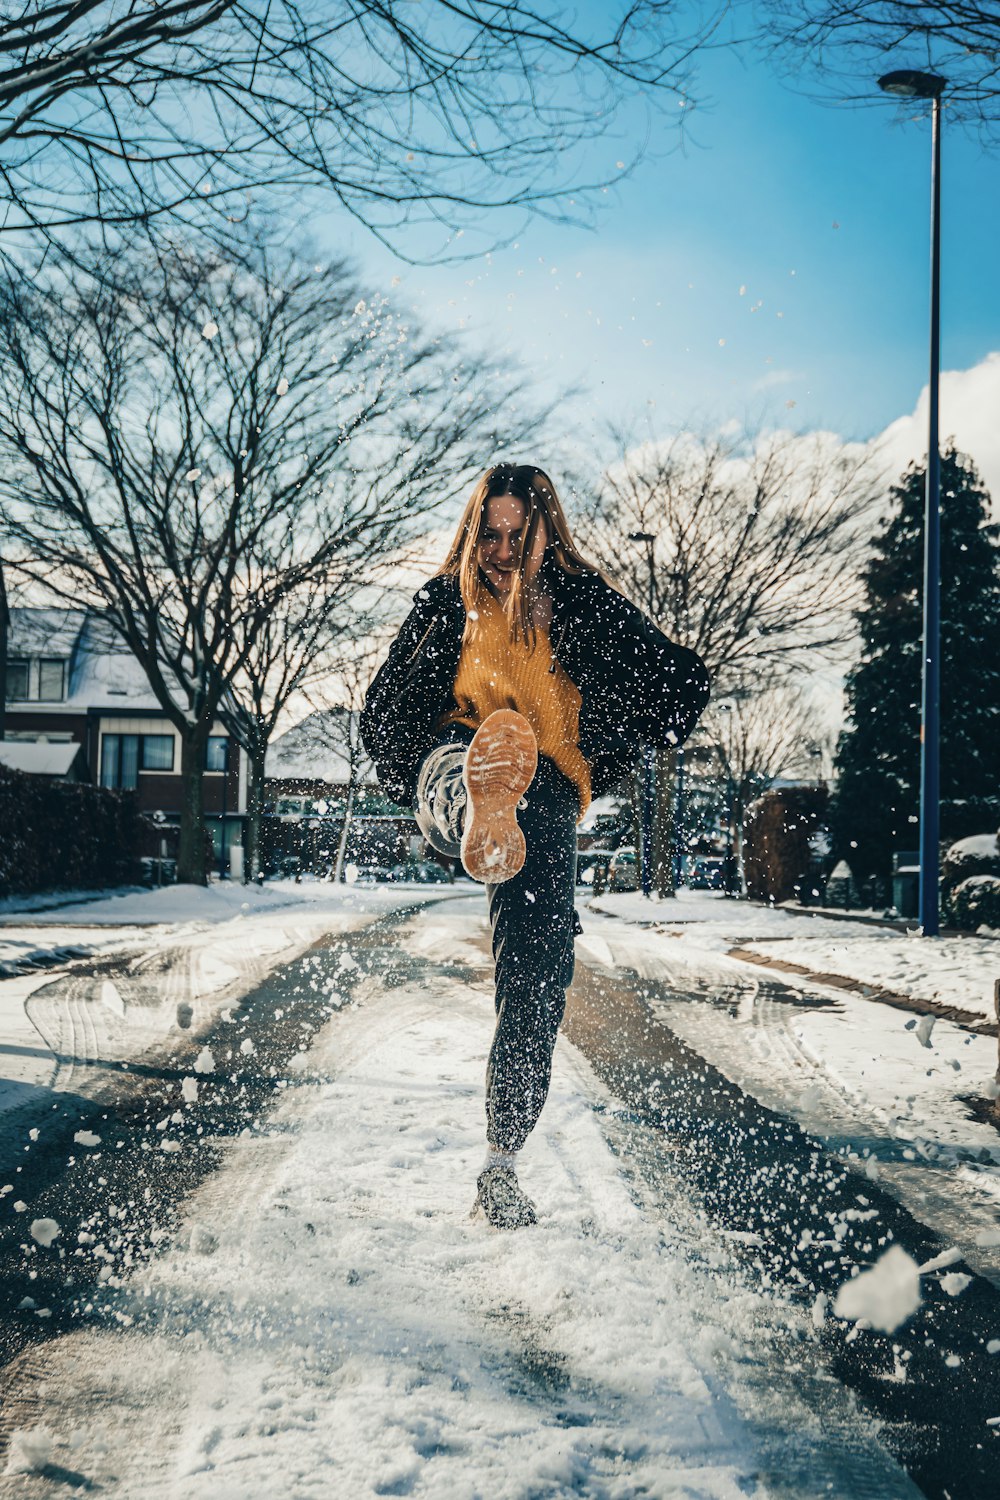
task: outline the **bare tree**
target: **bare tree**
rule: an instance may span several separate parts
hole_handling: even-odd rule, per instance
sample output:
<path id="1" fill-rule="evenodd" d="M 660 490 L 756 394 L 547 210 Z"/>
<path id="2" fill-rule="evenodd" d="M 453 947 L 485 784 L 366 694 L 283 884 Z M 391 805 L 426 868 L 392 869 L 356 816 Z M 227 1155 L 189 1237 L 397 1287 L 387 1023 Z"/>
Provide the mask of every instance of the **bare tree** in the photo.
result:
<path id="1" fill-rule="evenodd" d="M 800 682 L 780 679 L 737 690 L 713 701 L 696 730 L 695 745 L 707 748 L 710 765 L 718 778 L 736 856 L 740 858 L 746 811 L 751 802 L 780 777 L 823 780 L 830 753 L 829 738 L 809 693 Z"/>
<path id="2" fill-rule="evenodd" d="M 845 447 L 826 437 L 757 432 L 740 438 L 680 436 L 672 440 L 638 445 L 620 437 L 619 459 L 606 470 L 600 488 L 584 503 L 577 530 L 586 549 L 671 638 L 697 651 L 707 664 L 715 695 L 737 688 L 756 688 L 836 655 L 855 634 L 852 613 L 859 592 L 858 541 L 866 515 L 879 496 L 879 479 L 865 448 Z M 678 751 L 657 752 L 653 863 L 661 896 L 673 891 L 673 809 Z"/>
<path id="3" fill-rule="evenodd" d="M 808 666 L 834 655 L 854 634 L 853 610 L 860 586 L 854 562 L 864 519 L 880 496 L 880 478 L 865 447 L 845 447 L 826 437 L 755 433 L 742 438 L 688 436 L 637 446 L 622 440 L 619 460 L 605 471 L 600 489 L 585 506 L 578 528 L 588 549 L 669 636 L 701 654 L 717 689 L 738 686 L 755 675 Z"/>
<path id="4" fill-rule="evenodd" d="M 285 596 L 249 640 L 231 697 L 223 706 L 220 715 L 248 756 L 249 770 L 244 848 L 244 877 L 247 882 L 257 879 L 261 868 L 261 832 L 267 751 L 279 723 L 299 697 L 316 708 L 333 682 L 338 702 L 344 697 L 352 704 L 351 684 L 369 677 L 378 602 L 372 580 L 385 565 L 383 558 L 364 547 L 354 558 L 336 560 Z M 353 771 L 349 801 L 353 799 L 355 759 L 349 752 L 344 757 Z"/>
<path id="5" fill-rule="evenodd" d="M 78 223 L 100 223 L 104 228 L 212 208 L 218 221 L 246 215 L 245 198 L 278 185 L 294 192 L 298 211 L 303 190 L 318 186 L 380 236 L 390 238 L 416 215 L 448 225 L 478 220 L 482 211 L 534 205 L 554 211 L 578 210 L 580 195 L 621 173 L 611 154 L 595 168 L 594 137 L 609 132 L 624 93 L 671 96 L 684 88 L 691 55 L 707 28 L 684 30 L 671 0 L 630 0 L 597 10 L 594 26 L 567 18 L 556 0 L 535 5 L 457 0 L 427 0 L 419 6 L 389 6 L 369 0 L 136 0 L 25 0 L 5 7 L 0 22 L 0 170 L 9 200 L 2 229 L 56 232 Z"/>
<path id="6" fill-rule="evenodd" d="M 324 745 L 335 752 L 348 769 L 342 821 L 331 878 L 338 883 L 346 878 L 346 855 L 358 792 L 367 758 L 360 736 L 360 715 L 376 659 L 381 654 L 378 634 L 371 634 L 362 642 L 362 649 L 342 655 L 335 672 L 306 689 L 304 696 L 317 718 L 317 733 Z"/>
<path id="7" fill-rule="evenodd" d="M 257 241 L 241 261 L 169 248 L 144 261 L 101 263 L 77 289 L 63 276 L 42 292 L 10 276 L 0 308 L 0 362 L 5 376 L 0 401 L 0 511 L 10 565 L 56 597 L 100 609 L 140 662 L 182 745 L 180 879 L 204 881 L 202 774 L 211 724 L 245 678 L 260 632 L 332 568 L 357 579 L 369 558 L 407 535 L 416 515 L 445 502 L 482 462 L 482 450 L 520 426 L 507 415 L 509 379 L 485 368 L 472 374 L 446 343 L 426 341 L 379 303 L 366 304 L 344 265 L 302 267 Z"/>
<path id="8" fill-rule="evenodd" d="M 995 5 L 968 0 L 850 0 L 765 0 L 763 41 L 788 59 L 798 78 L 804 73 L 824 80 L 838 99 L 848 98 L 856 102 L 879 102 L 876 77 L 895 68 L 909 67 L 936 72 L 948 79 L 947 101 L 950 117 L 978 126 L 984 139 L 995 141 L 1000 135 L 1000 12 Z M 911 100 L 905 108 L 926 108 Z"/>

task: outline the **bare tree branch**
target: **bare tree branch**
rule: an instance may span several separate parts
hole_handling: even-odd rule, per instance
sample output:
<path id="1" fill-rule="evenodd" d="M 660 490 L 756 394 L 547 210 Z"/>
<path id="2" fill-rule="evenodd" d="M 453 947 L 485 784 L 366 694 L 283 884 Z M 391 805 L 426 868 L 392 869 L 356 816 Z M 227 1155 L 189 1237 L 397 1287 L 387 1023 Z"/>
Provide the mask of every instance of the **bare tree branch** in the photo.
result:
<path id="1" fill-rule="evenodd" d="M 302 264 L 256 239 L 238 260 L 161 244 L 146 254 L 96 262 L 91 278 L 74 282 L 57 267 L 47 287 L 31 289 L 11 274 L 0 298 L 0 454 L 0 515 L 8 564 L 59 599 L 100 609 L 143 666 L 160 705 L 178 730 L 190 803 L 181 829 L 186 878 L 200 878 L 200 775 L 210 725 L 262 668 L 262 654 L 281 641 L 306 664 L 334 601 L 371 581 L 371 559 L 394 549 L 426 513 L 454 498 L 503 437 L 529 430 L 533 420 L 523 401 L 509 411 L 516 372 L 498 372 L 439 341 L 429 341 L 381 300 L 362 300 L 347 266 Z M 280 692 L 273 661 L 261 688 L 272 708 Z M 295 655 L 285 655 L 282 669 L 295 672 Z"/>
<path id="2" fill-rule="evenodd" d="M 580 531 L 587 548 L 669 635 L 701 654 L 719 692 L 785 670 L 814 666 L 818 656 L 828 657 L 855 634 L 851 610 L 858 600 L 858 573 L 854 560 L 863 520 L 878 496 L 878 477 L 865 450 L 838 446 L 826 438 L 756 433 L 740 439 L 683 437 L 638 446 L 621 437 L 619 461 L 608 468 L 600 488 L 585 505 Z"/>
<path id="3" fill-rule="evenodd" d="M 839 101 L 876 103 L 883 99 L 875 83 L 879 75 L 896 68 L 912 68 L 939 73 L 948 80 L 946 102 L 950 118 L 972 124 L 986 142 L 995 144 L 1000 135 L 1000 12 L 995 5 L 971 0 L 824 0 L 767 0 L 761 39 L 793 68 L 797 79 L 812 76 Z M 911 114 L 928 106 L 912 99 L 903 106 Z"/>
<path id="4" fill-rule="evenodd" d="M 281 185 L 301 199 L 302 189 L 320 187 L 386 241 L 416 216 L 452 228 L 477 224 L 482 211 L 531 207 L 557 214 L 628 168 L 611 157 L 595 166 L 594 139 L 610 134 L 623 96 L 640 91 L 650 102 L 685 91 L 691 56 L 712 27 L 693 22 L 670 0 L 623 0 L 616 14 L 591 25 L 563 20 L 557 2 L 488 4 L 481 0 L 426 0 L 418 6 L 359 0 L 69 0 L 44 6 L 7 7 L 0 21 L 0 174 L 9 200 L 0 233 L 39 229 L 50 234 L 95 221 L 107 229 L 164 215 L 242 220 L 246 200 Z"/>

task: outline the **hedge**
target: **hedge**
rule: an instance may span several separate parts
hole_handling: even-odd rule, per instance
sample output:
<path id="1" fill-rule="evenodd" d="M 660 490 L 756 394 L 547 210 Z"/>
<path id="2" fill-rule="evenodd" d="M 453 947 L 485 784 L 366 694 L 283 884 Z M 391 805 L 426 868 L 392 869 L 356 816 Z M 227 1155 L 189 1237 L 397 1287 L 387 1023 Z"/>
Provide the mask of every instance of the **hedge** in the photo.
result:
<path id="1" fill-rule="evenodd" d="M 966 930 L 974 930 L 982 926 L 1000 930 L 1000 877 L 982 874 L 970 877 L 957 886 L 951 899 L 950 908 L 955 925 Z"/>
<path id="2" fill-rule="evenodd" d="M 753 899 L 775 903 L 791 900 L 811 873 L 812 859 L 809 840 L 818 827 L 828 801 L 827 788 L 792 786 L 767 791 L 748 810 L 744 833 L 743 858 L 747 893 Z"/>
<path id="3" fill-rule="evenodd" d="M 134 879 L 144 825 L 134 794 L 111 791 L 88 784 L 51 780 L 0 768 L 0 897 L 61 888 L 96 888 L 116 885 Z"/>

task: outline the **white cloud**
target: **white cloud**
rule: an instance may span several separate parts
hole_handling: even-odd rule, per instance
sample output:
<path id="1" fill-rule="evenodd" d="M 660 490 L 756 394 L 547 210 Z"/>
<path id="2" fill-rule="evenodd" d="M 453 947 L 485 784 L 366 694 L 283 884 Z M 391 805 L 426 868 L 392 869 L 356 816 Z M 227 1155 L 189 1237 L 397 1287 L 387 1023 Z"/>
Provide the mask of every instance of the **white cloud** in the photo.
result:
<path id="1" fill-rule="evenodd" d="M 940 390 L 940 431 L 942 444 L 953 438 L 958 449 L 972 458 L 993 498 L 995 507 L 1000 508 L 1000 351 L 993 351 L 970 369 L 942 371 Z M 893 421 L 876 442 L 879 453 L 886 463 L 890 477 L 895 478 L 913 460 L 923 461 L 927 451 L 928 389 L 925 385 L 913 413 Z"/>
<path id="2" fill-rule="evenodd" d="M 759 392 L 799 383 L 807 378 L 805 372 L 792 369 L 773 369 L 754 382 L 751 388 L 754 392 Z"/>

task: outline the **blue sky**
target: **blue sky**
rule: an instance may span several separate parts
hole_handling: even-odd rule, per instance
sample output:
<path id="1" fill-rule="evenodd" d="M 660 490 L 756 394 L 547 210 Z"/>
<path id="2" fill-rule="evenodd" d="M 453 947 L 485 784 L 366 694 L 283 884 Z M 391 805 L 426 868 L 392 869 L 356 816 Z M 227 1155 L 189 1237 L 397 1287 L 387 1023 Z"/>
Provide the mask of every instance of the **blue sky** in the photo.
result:
<path id="1" fill-rule="evenodd" d="M 684 147 L 670 126 L 672 110 L 652 116 L 655 139 L 633 176 L 603 196 L 595 230 L 534 221 L 513 247 L 463 263 L 414 268 L 397 261 L 362 231 L 330 215 L 319 222 L 321 242 L 353 253 L 376 287 L 401 279 L 393 295 L 438 328 L 465 328 L 474 344 L 518 355 L 545 389 L 553 381 L 587 387 L 574 415 L 597 435 L 608 419 L 660 434 L 680 426 L 765 415 L 798 428 L 828 427 L 850 438 L 869 438 L 915 407 L 927 368 L 930 125 L 928 117 L 902 122 L 888 100 L 871 109 L 832 107 L 791 89 L 766 62 L 721 49 L 701 56 Z M 999 160 L 945 121 L 944 154 L 942 361 L 947 369 L 968 369 L 1000 347 L 995 247 L 1000 240 Z M 608 140 L 594 146 L 610 174 L 627 149 Z M 638 104 L 620 122 L 638 140 L 647 126 Z"/>

